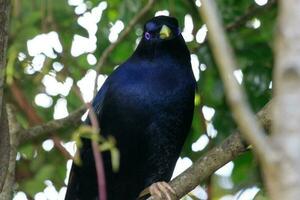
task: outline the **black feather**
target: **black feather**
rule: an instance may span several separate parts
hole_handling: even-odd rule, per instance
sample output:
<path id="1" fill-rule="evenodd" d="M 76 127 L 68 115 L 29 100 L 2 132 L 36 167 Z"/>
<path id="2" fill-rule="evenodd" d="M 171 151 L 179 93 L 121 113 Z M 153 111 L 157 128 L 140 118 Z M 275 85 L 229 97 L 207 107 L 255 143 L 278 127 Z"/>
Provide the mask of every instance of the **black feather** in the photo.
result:
<path id="1" fill-rule="evenodd" d="M 144 34 L 149 33 L 152 37 L 147 39 L 144 36 L 132 56 L 109 76 L 93 101 L 93 105 L 101 127 L 101 134 L 105 137 L 111 135 L 115 137 L 120 154 L 120 170 L 115 174 L 112 170 L 110 154 L 106 152 L 103 153 L 108 196 L 108 200 L 135 200 L 142 190 L 157 181 L 169 181 L 188 132 L 190 128 L 194 109 L 195 81 L 191 67 L 189 52 L 179 31 L 177 19 L 170 17 L 160 16 L 149 20 L 144 27 Z M 67 191 L 66 200 L 96 200 L 98 193 L 94 160 L 90 140 L 84 140 L 84 144 L 80 152 L 82 166 L 73 165 Z M 173 31 L 170 39 L 160 39 L 157 35 L 162 25 L 166 25 Z"/>

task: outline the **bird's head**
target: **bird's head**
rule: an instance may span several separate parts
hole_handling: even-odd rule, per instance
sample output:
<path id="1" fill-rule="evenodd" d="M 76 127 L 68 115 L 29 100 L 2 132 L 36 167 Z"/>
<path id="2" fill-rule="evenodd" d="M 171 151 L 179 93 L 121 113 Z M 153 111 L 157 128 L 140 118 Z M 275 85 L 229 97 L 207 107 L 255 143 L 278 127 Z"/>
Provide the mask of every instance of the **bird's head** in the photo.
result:
<path id="1" fill-rule="evenodd" d="M 169 40 L 174 38 L 180 35 L 180 30 L 178 26 L 178 22 L 175 18 L 167 16 L 159 16 L 153 18 L 146 22 L 144 26 L 144 32 L 143 36 L 145 40 L 154 41 L 165 40 Z"/>
<path id="2" fill-rule="evenodd" d="M 165 16 L 157 16 L 147 21 L 144 26 L 144 30 L 142 39 L 139 44 L 134 54 L 137 57 L 149 58 L 151 59 L 162 56 L 172 56 L 185 61 L 189 61 L 190 57 L 189 52 L 180 31 L 177 19 L 173 17 Z"/>

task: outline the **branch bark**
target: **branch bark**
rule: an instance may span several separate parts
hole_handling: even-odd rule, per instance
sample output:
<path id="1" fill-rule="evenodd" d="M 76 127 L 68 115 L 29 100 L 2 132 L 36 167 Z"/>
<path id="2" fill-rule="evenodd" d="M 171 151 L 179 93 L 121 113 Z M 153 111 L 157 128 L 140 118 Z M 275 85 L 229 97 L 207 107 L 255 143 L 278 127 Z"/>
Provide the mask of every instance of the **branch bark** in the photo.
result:
<path id="1" fill-rule="evenodd" d="M 223 80 L 227 96 L 226 96 L 230 107 L 233 113 L 234 118 L 237 123 L 242 134 L 248 142 L 254 146 L 254 150 L 257 154 L 261 162 L 265 163 L 268 162 L 274 161 L 276 157 L 269 141 L 266 135 L 261 127 L 257 121 L 249 105 L 246 101 L 244 92 L 237 82 L 233 75 L 234 69 L 237 65 L 234 56 L 233 51 L 230 46 L 225 36 L 225 32 L 222 26 L 221 20 L 217 13 L 217 9 L 214 0 L 203 0 L 200 12 L 208 28 L 208 38 L 212 48 L 216 61 L 218 65 L 221 76 Z"/>
<path id="2" fill-rule="evenodd" d="M 0 143 L 0 167 L 0 193 L 2 193 L 3 186 L 5 182 L 6 176 L 8 171 L 9 159 L 9 155 L 11 150 L 10 145 L 9 130 L 8 125 L 7 114 L 5 110 L 4 106 L 2 106 L 2 110 L 0 109 L 2 113 L 1 119 L 0 122 L 0 138 L 1 136 Z"/>
<path id="3" fill-rule="evenodd" d="M 9 105 L 7 103 L 6 109 L 9 123 L 10 139 L 10 150 L 9 157 L 8 170 L 6 175 L 5 184 L 4 184 L 2 192 L 0 194 L 0 199 L 3 200 L 8 200 L 12 199 L 13 192 L 15 180 L 15 170 L 16 162 L 17 148 L 18 144 L 17 131 L 20 127 L 16 126 L 17 125 L 17 121 L 16 121 L 14 112 L 12 110 L 13 108 Z"/>
<path id="4" fill-rule="evenodd" d="M 239 133 L 235 133 L 231 135 L 221 144 L 213 148 L 203 156 L 196 161 L 193 165 L 180 175 L 170 182 L 171 187 L 174 189 L 178 198 L 179 199 L 191 191 L 197 186 L 211 175 L 218 169 L 230 161 L 235 159 L 239 155 L 246 151 L 246 147 L 244 142 L 243 142 L 241 137 Z"/>
<path id="5" fill-rule="evenodd" d="M 46 123 L 32 127 L 31 128 L 19 131 L 20 144 L 22 144 L 31 140 L 35 138 L 41 137 L 41 136 L 49 134 L 49 133 L 57 131 L 62 128 L 72 126 L 75 128 L 79 126 L 81 123 L 81 117 L 84 113 L 86 109 L 83 105 L 82 107 L 73 112 L 67 117 L 62 119 L 56 120 L 52 120 Z"/>
<path id="6" fill-rule="evenodd" d="M 0 56 L 0 156 L 0 164 L 1 162 L 0 169 L 0 193 L 2 190 L 6 175 L 8 167 L 10 147 L 9 144 L 9 134 L 7 118 L 4 102 L 4 88 L 5 78 L 6 60 L 6 56 L 8 36 L 8 27 L 10 11 L 10 0 L 0 0 Z"/>

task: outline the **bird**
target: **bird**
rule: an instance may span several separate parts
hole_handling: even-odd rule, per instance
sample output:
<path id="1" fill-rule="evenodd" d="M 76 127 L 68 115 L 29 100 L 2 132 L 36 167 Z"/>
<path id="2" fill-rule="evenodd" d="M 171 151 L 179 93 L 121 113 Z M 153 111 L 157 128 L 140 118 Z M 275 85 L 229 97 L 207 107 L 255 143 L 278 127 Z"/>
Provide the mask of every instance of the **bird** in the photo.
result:
<path id="1" fill-rule="evenodd" d="M 149 195 L 170 199 L 170 193 L 176 193 L 167 182 L 170 181 L 176 162 L 179 157 L 186 138 L 191 127 L 194 109 L 194 102 L 196 87 L 196 83 L 193 73 L 190 60 L 190 53 L 181 34 L 177 18 L 166 16 L 156 16 L 147 21 L 143 28 L 143 35 L 133 54 L 110 74 L 94 98 L 92 105 L 101 129 L 101 136 L 105 138 L 112 136 L 116 142 L 116 146 L 120 153 L 119 168 L 118 172 L 112 171 L 112 160 L 109 152 L 102 152 L 106 182 L 107 200 L 135 200 L 145 188 L 149 189 Z M 90 139 L 83 139 L 83 146 L 79 149 L 82 165 L 72 164 L 65 200 L 98 200 L 96 169 Z M 90 119 L 85 122 L 90 125 Z"/>

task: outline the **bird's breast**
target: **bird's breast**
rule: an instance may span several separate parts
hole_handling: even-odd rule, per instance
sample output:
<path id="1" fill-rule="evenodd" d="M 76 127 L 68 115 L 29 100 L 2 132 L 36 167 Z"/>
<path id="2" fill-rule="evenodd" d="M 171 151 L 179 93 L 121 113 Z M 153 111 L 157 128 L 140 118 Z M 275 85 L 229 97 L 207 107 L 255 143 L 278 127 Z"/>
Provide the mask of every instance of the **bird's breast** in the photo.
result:
<path id="1" fill-rule="evenodd" d="M 129 123 L 128 127 L 137 122 L 142 126 L 146 126 L 158 113 L 165 112 L 169 112 L 169 114 L 174 114 L 182 112 L 193 104 L 194 92 L 195 90 L 194 85 L 193 78 L 188 76 L 188 74 L 181 73 L 181 77 L 175 74 L 171 74 L 171 72 L 162 72 L 158 70 L 158 72 L 152 72 L 146 70 L 145 73 L 136 73 L 132 72 L 127 77 L 123 75 L 122 79 L 111 84 L 110 90 L 105 98 L 103 114 L 103 118 L 113 119 L 117 123 L 125 125 Z"/>

